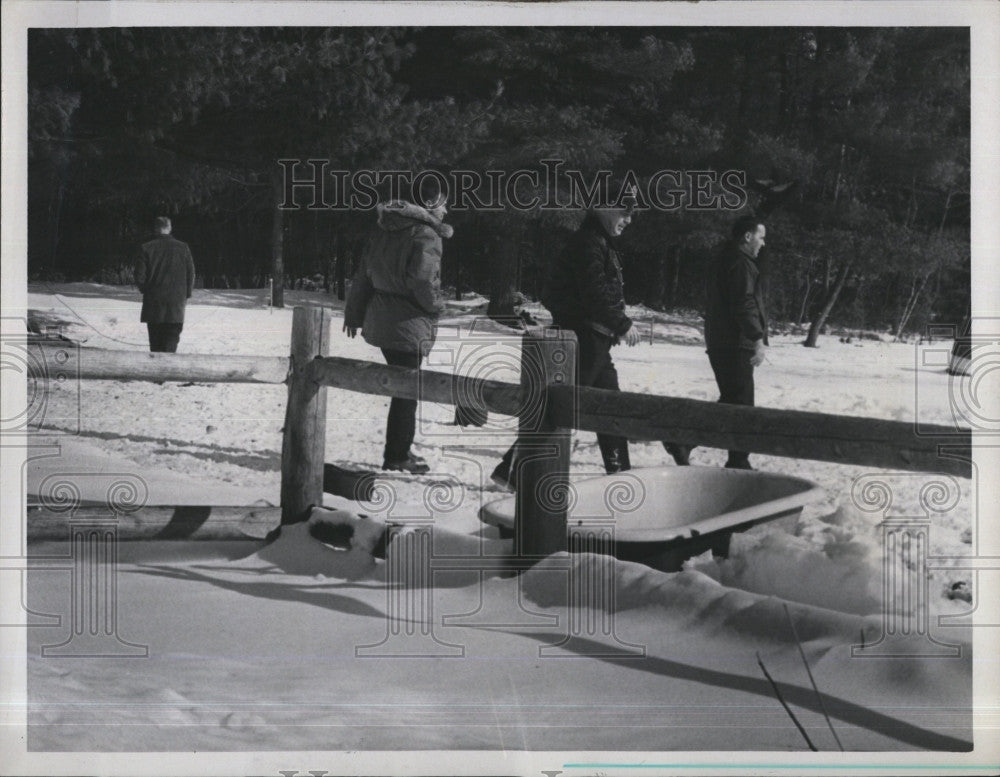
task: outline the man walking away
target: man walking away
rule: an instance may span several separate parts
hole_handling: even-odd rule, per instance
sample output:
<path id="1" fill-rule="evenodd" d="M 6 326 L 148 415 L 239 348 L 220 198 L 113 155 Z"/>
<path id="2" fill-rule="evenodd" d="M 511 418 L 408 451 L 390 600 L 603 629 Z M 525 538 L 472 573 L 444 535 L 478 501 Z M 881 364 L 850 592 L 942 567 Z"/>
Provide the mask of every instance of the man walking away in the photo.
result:
<path id="1" fill-rule="evenodd" d="M 141 321 L 147 324 L 151 352 L 176 352 L 183 325 L 186 303 L 191 296 L 194 287 L 195 271 L 192 255 L 187 244 L 171 236 L 172 225 L 170 219 L 162 216 L 155 219 L 154 226 L 155 237 L 141 246 L 135 264 L 135 282 L 143 297 Z"/>
<path id="2" fill-rule="evenodd" d="M 730 239 L 712 264 L 707 277 L 705 327 L 706 348 L 721 396 L 719 401 L 724 403 L 754 406 L 754 369 L 764 361 L 767 344 L 767 319 L 762 280 L 757 262 L 758 254 L 765 244 L 766 228 L 755 216 L 740 218 L 733 226 Z M 751 469 L 748 452 L 729 451 L 726 468 Z"/>

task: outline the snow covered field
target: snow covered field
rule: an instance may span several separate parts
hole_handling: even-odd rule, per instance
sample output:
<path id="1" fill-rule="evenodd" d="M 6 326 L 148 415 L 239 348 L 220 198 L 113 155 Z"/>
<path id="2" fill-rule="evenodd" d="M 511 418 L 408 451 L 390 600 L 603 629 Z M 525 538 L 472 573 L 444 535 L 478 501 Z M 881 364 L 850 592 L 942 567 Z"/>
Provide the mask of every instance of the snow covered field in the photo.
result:
<path id="1" fill-rule="evenodd" d="M 976 605 L 974 578 L 955 561 L 974 554 L 976 490 L 969 480 L 930 475 L 887 476 L 896 515 L 921 517 L 920 490 L 935 479 L 954 489 L 955 507 L 930 519 L 926 602 L 884 601 L 881 513 L 865 512 L 852 502 L 852 483 L 872 469 L 754 455 L 757 468 L 811 479 L 827 494 L 800 515 L 735 536 L 727 560 L 701 556 L 673 575 L 624 561 L 608 564 L 616 604 L 570 612 L 566 589 L 572 566 L 598 562 L 586 556 L 550 559 L 518 578 L 468 571 L 435 572 L 433 592 L 405 606 L 432 613 L 432 635 L 389 619 L 398 603 L 385 585 L 388 563 L 321 544 L 300 525 L 263 550 L 255 543 L 120 543 L 116 616 L 121 639 L 148 647 L 148 658 L 40 658 L 42 647 L 66 641 L 67 626 L 31 627 L 28 634 L 28 748 L 35 751 L 292 751 L 398 750 L 583 751 L 803 751 L 807 743 L 761 670 L 758 656 L 813 744 L 820 750 L 921 750 L 964 751 L 972 748 L 974 665 L 968 615 Z M 229 503 L 277 502 L 285 387 L 89 381 L 81 385 L 53 384 L 39 441 L 62 446 L 45 471 L 93 463 L 148 478 L 151 503 Z M 801 347 L 801 337 L 777 336 L 757 377 L 758 405 L 952 425 L 955 379 L 917 359 L 914 345 L 824 337 L 818 350 Z M 478 553 L 479 505 L 502 495 L 487 477 L 511 438 L 498 432 L 452 426 L 453 407 L 422 405 L 415 450 L 429 460 L 433 478 L 390 477 L 395 517 L 434 519 L 434 556 Z M 180 352 L 280 356 L 288 353 L 292 305 L 303 302 L 334 307 L 331 354 L 378 361 L 376 349 L 340 334 L 338 303 L 319 293 L 288 292 L 285 310 L 268 311 L 262 290 L 197 291 L 189 307 Z M 635 310 L 637 319 L 650 321 L 651 337 L 637 347 L 613 351 L 624 389 L 711 400 L 718 396 L 695 321 Z M 135 290 L 90 284 L 30 287 L 28 306 L 89 348 L 147 349 Z M 501 380 L 517 381 L 516 337 L 491 324 L 470 335 L 474 303 L 453 303 L 428 364 Z M 379 468 L 387 398 L 329 390 L 326 461 L 357 469 Z M 69 615 L 71 593 L 66 572 L 37 570 L 28 574 L 27 602 L 32 612 Z M 852 656 L 851 646 L 876 644 L 888 625 L 924 623 L 915 657 Z M 575 434 L 571 475 L 585 477 L 601 472 L 594 434 Z M 633 443 L 632 466 L 673 466 L 659 443 Z M 698 448 L 693 464 L 721 467 L 725 452 Z M 450 483 L 444 503 L 424 491 L 434 480 Z M 793 623 L 821 695 L 814 693 L 792 629 Z M 585 635 L 562 645 L 569 630 L 586 621 Z M 433 657 L 402 657 L 413 648 Z M 329 505 L 360 509 L 331 497 Z M 58 553 L 46 544 L 31 553 Z"/>

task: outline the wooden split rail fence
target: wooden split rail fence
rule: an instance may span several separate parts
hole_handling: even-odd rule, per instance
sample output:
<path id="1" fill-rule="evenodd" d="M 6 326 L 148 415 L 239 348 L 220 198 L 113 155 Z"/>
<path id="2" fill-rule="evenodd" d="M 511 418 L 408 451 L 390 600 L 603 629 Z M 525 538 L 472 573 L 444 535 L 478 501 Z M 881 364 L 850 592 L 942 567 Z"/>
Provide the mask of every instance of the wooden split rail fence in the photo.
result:
<path id="1" fill-rule="evenodd" d="M 888 469 L 940 473 L 971 477 L 971 431 L 910 423 L 769 408 L 736 406 L 696 400 L 575 386 L 575 338 L 572 333 L 553 329 L 533 331 L 522 338 L 521 385 L 329 356 L 329 316 L 323 307 L 299 307 L 294 309 L 290 358 L 158 353 L 88 349 L 61 349 L 79 362 L 63 364 L 62 371 L 83 379 L 288 384 L 281 467 L 281 524 L 303 521 L 310 505 L 322 503 L 328 388 L 447 404 L 468 404 L 470 396 L 482 404 L 479 409 L 519 418 L 519 435 L 547 455 L 528 456 L 519 466 L 515 531 L 516 551 L 526 556 L 544 555 L 566 549 L 566 495 L 569 478 L 570 435 L 573 429 L 614 434 L 637 440 L 657 440 Z M 547 499 L 534 498 L 543 482 Z M 58 350 L 59 345 L 40 343 L 38 348 Z"/>

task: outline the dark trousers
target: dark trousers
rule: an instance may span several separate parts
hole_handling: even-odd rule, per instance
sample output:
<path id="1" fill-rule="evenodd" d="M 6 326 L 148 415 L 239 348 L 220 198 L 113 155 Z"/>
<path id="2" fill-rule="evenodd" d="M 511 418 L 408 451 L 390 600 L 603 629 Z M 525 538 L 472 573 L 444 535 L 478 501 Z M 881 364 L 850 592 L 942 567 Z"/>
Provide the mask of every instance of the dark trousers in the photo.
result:
<path id="1" fill-rule="evenodd" d="M 617 372 L 610 354 L 610 349 L 614 342 L 612 338 L 600 334 L 592 330 L 576 331 L 578 347 L 579 385 L 616 391 L 620 390 Z M 614 435 L 598 433 L 597 439 L 605 468 L 607 473 L 630 469 L 630 462 L 627 438 Z"/>
<path id="2" fill-rule="evenodd" d="M 754 406 L 754 369 L 750 361 L 753 352 L 740 349 L 716 350 L 707 352 L 720 392 L 719 402 L 730 404 Z M 727 466 L 747 466 L 749 459 L 749 453 L 740 451 L 729 451 Z"/>
<path id="3" fill-rule="evenodd" d="M 386 442 L 384 450 L 384 462 L 402 462 L 408 458 L 415 434 L 415 420 L 418 401 L 393 397 L 391 400 L 386 430 Z M 421 356 L 417 353 L 382 348 L 382 352 L 389 365 L 406 367 L 414 369 L 420 368 Z"/>
<path id="4" fill-rule="evenodd" d="M 580 330 L 575 332 L 578 344 L 577 361 L 578 375 L 577 384 L 583 386 L 619 391 L 618 375 L 610 354 L 613 339 L 591 330 Z M 627 438 L 606 434 L 598 434 L 597 438 L 605 469 L 608 474 L 619 471 L 630 469 L 630 462 Z M 512 446 L 503 456 L 501 466 L 509 472 L 516 446 Z"/>
<path id="5" fill-rule="evenodd" d="M 151 352 L 168 352 L 172 353 L 176 352 L 181 332 L 183 327 L 183 323 L 147 323 L 148 334 Z"/>

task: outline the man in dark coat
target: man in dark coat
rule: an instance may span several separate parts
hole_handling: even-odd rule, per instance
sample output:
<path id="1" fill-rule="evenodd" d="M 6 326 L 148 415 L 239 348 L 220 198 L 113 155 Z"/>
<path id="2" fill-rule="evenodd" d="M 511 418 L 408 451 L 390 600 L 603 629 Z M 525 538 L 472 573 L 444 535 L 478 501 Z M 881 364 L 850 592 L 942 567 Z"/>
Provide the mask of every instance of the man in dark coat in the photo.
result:
<path id="1" fill-rule="evenodd" d="M 577 338 L 578 385 L 619 391 L 618 376 L 610 354 L 610 348 L 623 340 L 630 348 L 639 342 L 640 334 L 625 311 L 621 262 L 614 243 L 631 221 L 631 208 L 598 208 L 588 212 L 583 222 L 551 266 L 541 301 L 552 314 L 554 326 L 572 330 Z M 628 442 L 626 438 L 608 434 L 597 434 L 598 442 L 606 472 L 611 473 L 630 469 Z M 492 473 L 492 479 L 499 484 L 512 487 L 515 480 L 511 469 L 516 447 L 512 447 Z"/>
<path id="2" fill-rule="evenodd" d="M 707 277 L 705 327 L 706 348 L 721 396 L 719 402 L 754 406 L 754 369 L 764 361 L 767 344 L 767 315 L 760 272 L 757 257 L 765 243 L 766 229 L 758 218 L 750 216 L 739 219 L 733 226 L 730 239 L 713 262 Z M 748 452 L 729 451 L 726 468 L 751 469 Z"/>
<path id="3" fill-rule="evenodd" d="M 425 203 L 426 207 L 402 201 L 379 204 L 377 226 L 366 249 L 346 301 L 344 331 L 353 338 L 360 328 L 366 342 L 380 348 L 388 364 L 417 369 L 435 341 L 438 318 L 444 307 L 440 283 L 442 239 L 451 237 L 454 229 L 442 221 L 447 212 L 446 201 L 441 197 Z M 382 469 L 421 474 L 430 471 L 426 462 L 410 451 L 415 435 L 416 400 L 394 397 L 390 402 Z"/>
<path id="4" fill-rule="evenodd" d="M 186 302 L 193 292 L 195 272 L 192 254 L 187 244 L 171 236 L 171 221 L 165 217 L 156 217 L 154 224 L 155 237 L 141 246 L 135 264 L 135 283 L 143 295 L 141 321 L 147 323 L 151 352 L 175 352 L 183 326 Z"/>

